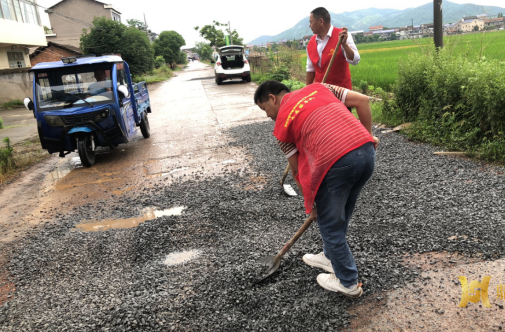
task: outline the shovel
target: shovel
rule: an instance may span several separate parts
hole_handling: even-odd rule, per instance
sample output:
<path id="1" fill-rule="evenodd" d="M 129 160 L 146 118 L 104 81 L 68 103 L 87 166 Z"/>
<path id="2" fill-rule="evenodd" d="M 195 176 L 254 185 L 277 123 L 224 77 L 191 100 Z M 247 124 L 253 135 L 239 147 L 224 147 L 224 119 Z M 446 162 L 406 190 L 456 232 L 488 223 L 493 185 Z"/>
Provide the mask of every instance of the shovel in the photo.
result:
<path id="1" fill-rule="evenodd" d="M 296 233 L 283 247 L 275 256 L 268 256 L 260 259 L 259 263 L 264 266 L 263 267 L 262 271 L 259 273 L 257 278 L 253 283 L 257 283 L 263 280 L 275 272 L 278 268 L 280 264 L 280 261 L 282 258 L 290 249 L 297 240 L 303 234 L 313 221 L 312 217 L 309 216 Z"/>
<path id="2" fill-rule="evenodd" d="M 280 183 L 283 188 L 284 192 L 289 196 L 295 196 L 297 195 L 295 190 L 293 189 L 291 185 L 284 184 L 284 182 L 290 169 L 290 167 L 289 162 L 288 164 L 282 178 Z M 336 55 L 338 51 L 340 48 L 342 40 L 339 38 L 338 42 L 331 59 L 324 76 L 322 82 L 323 83 L 326 81 L 327 77 L 332 66 Z M 347 31 L 346 27 L 344 30 Z"/>

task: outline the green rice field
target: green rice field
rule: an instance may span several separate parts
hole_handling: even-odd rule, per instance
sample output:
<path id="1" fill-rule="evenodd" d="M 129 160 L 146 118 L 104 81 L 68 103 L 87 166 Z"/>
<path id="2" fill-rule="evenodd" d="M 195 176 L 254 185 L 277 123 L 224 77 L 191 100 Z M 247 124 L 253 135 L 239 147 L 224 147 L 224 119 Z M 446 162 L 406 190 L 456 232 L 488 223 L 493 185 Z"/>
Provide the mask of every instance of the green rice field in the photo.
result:
<path id="1" fill-rule="evenodd" d="M 411 54 L 419 54 L 426 51 L 432 44 L 433 39 L 429 38 L 423 38 L 423 39 L 382 42 L 357 45 L 361 58 L 360 63 L 356 66 L 350 66 L 353 85 L 357 86 L 362 81 L 367 81 L 369 85 L 382 88 L 388 91 L 391 91 L 391 85 L 395 83 L 398 73 L 398 64 L 400 60 L 407 57 Z M 455 54 L 463 54 L 467 57 L 477 60 L 481 58 L 505 60 L 505 30 L 503 31 L 497 31 L 444 37 L 444 48 L 449 50 Z M 305 66 L 307 58 L 305 51 L 300 51 L 302 64 Z"/>

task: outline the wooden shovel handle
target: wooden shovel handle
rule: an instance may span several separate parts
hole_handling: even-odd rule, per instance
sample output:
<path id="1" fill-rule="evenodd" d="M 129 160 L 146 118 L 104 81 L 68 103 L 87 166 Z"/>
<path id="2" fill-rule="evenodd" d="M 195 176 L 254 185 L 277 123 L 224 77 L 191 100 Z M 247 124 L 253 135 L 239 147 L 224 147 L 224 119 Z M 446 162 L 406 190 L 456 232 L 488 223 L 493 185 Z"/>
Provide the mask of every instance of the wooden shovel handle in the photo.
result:
<path id="1" fill-rule="evenodd" d="M 290 249 L 293 245 L 298 239 L 306 230 L 311 224 L 313 221 L 312 217 L 309 216 L 292 238 L 286 243 L 276 256 L 275 259 L 280 259 L 286 252 L 290 250 Z"/>
<path id="2" fill-rule="evenodd" d="M 282 185 L 283 185 L 286 178 L 290 169 L 290 164 L 288 163 L 285 170 L 281 180 L 280 183 Z"/>
<path id="3" fill-rule="evenodd" d="M 331 68 L 335 59 L 336 55 L 340 49 L 342 40 L 340 37 L 337 44 L 337 46 L 334 50 L 334 52 L 331 59 L 326 71 L 326 72 L 323 78 L 322 83 L 325 83 L 328 76 Z M 348 29 L 344 28 L 345 31 L 348 31 L 346 30 Z"/>

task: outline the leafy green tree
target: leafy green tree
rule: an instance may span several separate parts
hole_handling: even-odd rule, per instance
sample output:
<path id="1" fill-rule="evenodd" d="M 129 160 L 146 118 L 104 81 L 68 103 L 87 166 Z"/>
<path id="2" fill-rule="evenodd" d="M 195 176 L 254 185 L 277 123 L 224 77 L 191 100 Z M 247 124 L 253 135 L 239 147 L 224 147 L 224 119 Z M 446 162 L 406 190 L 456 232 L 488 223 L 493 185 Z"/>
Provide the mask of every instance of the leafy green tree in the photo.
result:
<path id="1" fill-rule="evenodd" d="M 479 29 L 479 26 L 477 25 L 475 26 L 474 26 L 473 30 L 476 31 L 480 30 Z"/>
<path id="2" fill-rule="evenodd" d="M 210 45 L 204 42 L 197 42 L 195 45 L 194 51 L 197 53 L 202 60 L 211 60 L 213 51 Z"/>
<path id="3" fill-rule="evenodd" d="M 391 33 L 390 38 L 390 40 L 394 41 L 392 40 L 397 40 L 398 38 L 398 37 L 395 33 Z"/>
<path id="4" fill-rule="evenodd" d="M 122 58 L 129 64 L 132 75 L 139 75 L 153 70 L 154 57 L 153 50 L 150 42 L 145 33 L 135 28 L 126 26 L 120 22 L 108 19 L 104 17 L 95 17 L 93 21 L 93 26 L 88 30 L 84 28 L 80 40 L 80 47 L 85 54 L 91 54 L 100 55 L 113 53 L 114 54 L 121 54 Z"/>
<path id="5" fill-rule="evenodd" d="M 498 13 L 498 16 L 496 17 L 500 18 L 503 17 L 503 13 L 502 12 Z"/>
<path id="6" fill-rule="evenodd" d="M 172 68 L 174 67 L 174 64 L 181 64 L 186 62 L 186 55 L 181 52 L 180 48 L 185 45 L 185 41 L 183 37 L 178 33 L 174 31 L 164 31 L 160 33 L 159 38 L 155 40 L 153 44 L 155 55 L 157 56 L 161 55 Z"/>
<path id="7" fill-rule="evenodd" d="M 211 47 L 216 47 L 218 48 L 226 45 L 224 34 L 220 27 L 228 27 L 228 24 L 222 23 L 215 21 L 214 20 L 212 25 L 205 25 L 200 30 L 199 26 L 193 28 L 200 33 L 200 36 L 209 41 Z M 232 41 L 233 45 L 243 45 L 243 39 L 239 37 L 237 30 L 230 31 L 228 28 L 224 30 L 232 37 Z"/>

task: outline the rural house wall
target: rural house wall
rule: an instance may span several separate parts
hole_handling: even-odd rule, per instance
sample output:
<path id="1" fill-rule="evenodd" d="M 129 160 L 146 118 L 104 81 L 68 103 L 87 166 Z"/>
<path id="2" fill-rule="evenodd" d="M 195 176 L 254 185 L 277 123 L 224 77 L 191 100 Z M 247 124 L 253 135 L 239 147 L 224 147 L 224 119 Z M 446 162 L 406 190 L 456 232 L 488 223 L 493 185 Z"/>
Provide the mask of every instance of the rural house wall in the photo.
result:
<path id="1" fill-rule="evenodd" d="M 53 37 L 47 37 L 47 41 L 79 47 L 81 34 L 83 29 L 88 29 L 91 27 L 78 21 L 82 21 L 92 24 L 94 17 L 105 17 L 109 19 L 112 19 L 111 9 L 105 9 L 104 4 L 93 0 L 65 0 L 48 10 L 48 13 L 51 24 L 52 31 L 57 36 Z M 66 16 L 77 19 L 77 21 L 59 15 L 55 13 L 50 13 L 51 9 Z"/>

